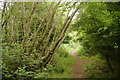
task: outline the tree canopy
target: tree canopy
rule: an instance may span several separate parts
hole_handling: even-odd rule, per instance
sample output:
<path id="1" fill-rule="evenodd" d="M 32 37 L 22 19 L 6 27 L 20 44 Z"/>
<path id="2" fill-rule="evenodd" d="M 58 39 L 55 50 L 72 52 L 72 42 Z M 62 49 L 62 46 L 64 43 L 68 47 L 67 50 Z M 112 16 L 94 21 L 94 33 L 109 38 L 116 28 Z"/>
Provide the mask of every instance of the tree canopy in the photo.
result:
<path id="1" fill-rule="evenodd" d="M 120 44 L 120 12 L 120 4 L 119 2 L 107 3 L 96 3 L 92 2 L 90 3 L 85 3 L 80 10 L 75 23 L 73 29 L 78 31 L 79 32 L 78 35 L 79 36 L 78 40 L 81 41 L 82 41 L 82 43 L 88 54 L 89 53 L 94 54 L 99 53 L 106 58 L 107 62 L 108 65 L 112 72 L 113 70 L 113 69 L 110 62 L 113 61 L 112 63 L 116 62 L 117 61 L 119 63 L 115 63 L 119 65 L 120 55 L 120 48 L 119 50 Z M 110 59 L 113 58 L 112 60 Z"/>

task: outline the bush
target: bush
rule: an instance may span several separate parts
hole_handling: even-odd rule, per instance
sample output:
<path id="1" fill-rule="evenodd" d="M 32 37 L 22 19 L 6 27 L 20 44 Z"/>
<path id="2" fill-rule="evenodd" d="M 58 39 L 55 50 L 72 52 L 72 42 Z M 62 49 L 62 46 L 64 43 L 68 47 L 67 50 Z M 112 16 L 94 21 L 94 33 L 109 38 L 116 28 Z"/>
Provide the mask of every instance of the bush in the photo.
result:
<path id="1" fill-rule="evenodd" d="M 40 65 L 42 63 L 42 59 L 34 59 L 34 55 L 29 55 L 28 57 L 27 53 L 23 53 L 22 50 L 22 46 L 20 44 L 16 44 L 14 48 L 13 49 L 12 45 L 6 46 L 4 46 L 2 50 L 3 54 L 2 57 L 3 55 L 2 70 L 2 76 L 3 80 L 27 80 L 43 78 L 52 77 L 50 78 L 56 77 L 54 78 L 59 77 L 63 77 L 60 75 L 64 74 L 68 74 L 69 73 L 72 62 L 72 58 L 65 49 L 59 48 L 53 56 L 53 58 L 50 64 L 48 64 L 46 68 L 42 68 L 41 70 Z"/>
<path id="2" fill-rule="evenodd" d="M 2 76 L 3 80 L 6 79 L 4 80 L 8 79 L 7 80 L 13 79 L 11 80 L 27 80 L 33 78 L 31 79 L 46 77 L 46 75 L 49 73 L 45 71 L 43 67 L 43 69 L 40 69 L 40 64 L 42 60 L 40 59 L 36 59 L 32 58 L 35 56 L 33 55 L 29 55 L 28 57 L 27 53 L 23 53 L 22 50 L 22 46 L 20 44 L 16 44 L 14 45 L 10 44 L 9 46 L 4 46 L 2 49 L 2 54 L 3 52 L 2 57 Z M 13 47 L 14 46 L 16 47 Z"/>
<path id="3" fill-rule="evenodd" d="M 102 58 L 104 57 L 100 57 L 102 56 L 98 54 L 94 56 L 89 59 L 94 63 L 85 65 L 83 67 L 87 74 L 88 78 L 116 78 L 116 75 L 110 71 L 107 65 L 106 66 L 106 61 Z"/>
<path id="4" fill-rule="evenodd" d="M 81 47 L 77 52 L 78 56 L 87 56 L 89 54 L 86 54 L 86 50 L 85 52 L 84 47 Z"/>

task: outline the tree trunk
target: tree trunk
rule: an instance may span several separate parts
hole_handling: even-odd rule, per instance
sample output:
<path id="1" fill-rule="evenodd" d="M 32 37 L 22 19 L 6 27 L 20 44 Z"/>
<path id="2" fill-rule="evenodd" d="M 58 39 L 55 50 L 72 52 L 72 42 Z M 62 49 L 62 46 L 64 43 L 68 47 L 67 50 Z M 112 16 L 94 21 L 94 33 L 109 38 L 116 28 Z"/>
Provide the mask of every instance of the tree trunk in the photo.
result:
<path id="1" fill-rule="evenodd" d="M 118 56 L 117 69 L 117 78 L 119 78 L 120 76 L 120 42 L 118 42 Z"/>
<path id="2" fill-rule="evenodd" d="M 77 8 L 76 9 L 71 15 L 71 16 L 68 17 L 68 20 L 67 18 L 62 28 L 61 34 L 58 34 L 58 37 L 55 43 L 54 43 L 52 48 L 49 52 L 45 57 L 43 60 L 44 64 L 43 66 L 46 66 L 49 62 L 51 60 L 52 56 L 54 53 L 57 47 L 58 48 L 62 42 L 64 38 L 65 33 L 69 25 L 72 20 L 73 17 L 77 11 L 78 11 L 79 7 Z"/>
<path id="3" fill-rule="evenodd" d="M 114 71 L 110 62 L 108 54 L 106 54 L 105 59 L 106 57 L 107 64 L 111 72 L 113 73 Z"/>

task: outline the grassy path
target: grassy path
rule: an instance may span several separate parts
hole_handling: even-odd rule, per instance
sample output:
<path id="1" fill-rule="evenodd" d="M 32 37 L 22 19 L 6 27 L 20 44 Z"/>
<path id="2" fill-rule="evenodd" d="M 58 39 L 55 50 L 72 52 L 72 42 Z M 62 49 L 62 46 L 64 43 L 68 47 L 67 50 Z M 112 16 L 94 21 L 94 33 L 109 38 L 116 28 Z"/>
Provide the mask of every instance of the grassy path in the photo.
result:
<path id="1" fill-rule="evenodd" d="M 78 57 L 76 53 L 77 52 L 72 51 L 72 52 L 69 53 L 74 57 L 74 64 L 73 65 L 71 74 L 72 78 L 86 78 L 87 76 L 83 68 L 84 65 L 87 64 L 91 64 L 92 62 L 88 60 L 84 59 L 80 59 L 79 55 Z"/>

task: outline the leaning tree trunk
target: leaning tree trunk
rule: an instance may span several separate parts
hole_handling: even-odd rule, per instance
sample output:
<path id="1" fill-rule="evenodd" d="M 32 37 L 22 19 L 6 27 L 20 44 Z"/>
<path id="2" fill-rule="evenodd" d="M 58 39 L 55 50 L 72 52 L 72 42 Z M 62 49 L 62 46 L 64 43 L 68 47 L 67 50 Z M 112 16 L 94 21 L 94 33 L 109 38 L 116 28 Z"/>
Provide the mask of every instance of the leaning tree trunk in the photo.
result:
<path id="1" fill-rule="evenodd" d="M 55 43 L 54 43 L 52 48 L 47 55 L 43 60 L 44 64 L 43 65 L 44 67 L 48 64 L 52 57 L 52 56 L 57 48 L 58 48 L 64 39 L 64 36 L 67 29 L 69 25 L 72 20 L 73 17 L 78 10 L 79 8 L 78 6 L 73 13 L 72 12 L 71 16 L 67 17 L 67 18 L 64 24 L 63 25 L 61 33 L 59 34 L 57 39 Z"/>
<path id="2" fill-rule="evenodd" d="M 45 10 L 41 10 L 39 13 L 40 7 L 44 8 L 44 6 L 43 5 L 47 3 L 39 3 L 40 2 L 34 3 L 26 3 L 24 2 L 19 4 L 17 3 L 11 3 L 14 5 L 10 5 L 9 9 L 6 9 L 2 11 L 6 13 L 3 18 L 2 21 L 2 25 L 3 29 L 7 32 L 6 35 L 8 35 L 9 38 L 6 37 L 10 43 L 15 43 L 21 46 L 22 52 L 21 51 L 22 56 L 25 55 L 30 58 L 38 60 L 42 58 L 42 60 L 44 64 L 41 65 L 41 67 L 45 67 L 51 60 L 53 55 L 55 52 L 59 47 L 63 41 L 65 37 L 65 34 L 75 14 L 78 10 L 79 9 L 79 5 L 78 4 L 74 4 L 76 5 L 75 11 L 69 16 L 69 14 L 71 11 L 68 12 L 68 15 L 65 15 L 65 9 L 67 12 L 66 8 L 68 8 L 68 6 L 72 6 L 71 4 L 67 6 L 63 6 L 61 2 L 56 3 L 52 2 L 51 4 L 48 3 L 49 4 Z M 43 15 L 42 13 L 42 11 L 46 13 L 46 14 Z M 65 21 L 63 21 L 63 18 L 65 18 Z M 68 10 L 72 10 L 71 8 Z M 42 15 L 39 15 L 41 13 Z M 15 35 L 18 34 L 17 36 Z M 37 15 L 37 19 L 36 17 Z M 33 32 L 32 30 L 33 28 Z M 44 56 L 44 60 L 43 58 Z M 31 5 L 33 6 L 30 6 Z M 45 6 L 46 8 L 46 5 Z M 12 40 L 9 40 L 10 39 Z M 24 53 L 26 54 L 23 54 Z"/>

